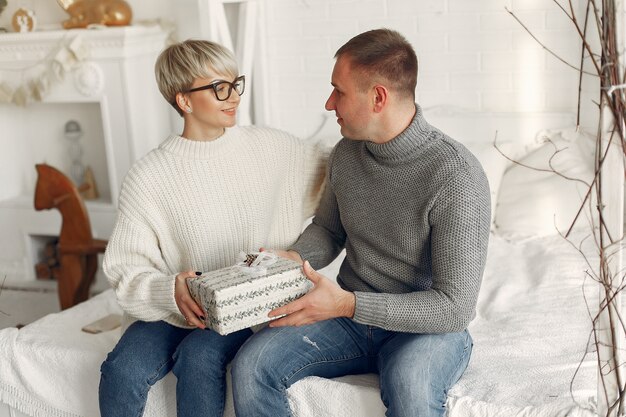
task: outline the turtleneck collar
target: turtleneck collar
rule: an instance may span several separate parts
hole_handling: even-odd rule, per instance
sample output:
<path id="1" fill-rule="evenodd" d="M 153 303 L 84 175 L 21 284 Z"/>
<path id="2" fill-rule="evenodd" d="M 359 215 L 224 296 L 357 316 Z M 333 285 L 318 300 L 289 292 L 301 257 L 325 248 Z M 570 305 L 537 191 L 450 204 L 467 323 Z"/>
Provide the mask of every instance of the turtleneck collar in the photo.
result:
<path id="1" fill-rule="evenodd" d="M 413 154 L 429 142 L 430 136 L 434 128 L 425 120 L 420 106 L 416 103 L 416 112 L 411 122 L 407 128 L 397 136 L 388 142 L 381 144 L 370 142 L 365 142 L 366 149 L 377 159 L 389 162 L 402 162 L 412 158 Z"/>
<path id="2" fill-rule="evenodd" d="M 159 148 L 184 158 L 189 159 L 210 159 L 225 152 L 229 152 L 235 142 L 241 139 L 242 135 L 236 134 L 237 128 L 227 128 L 222 136 L 210 141 L 203 141 L 191 140 L 178 135 L 172 134 L 164 141 L 159 146 Z"/>

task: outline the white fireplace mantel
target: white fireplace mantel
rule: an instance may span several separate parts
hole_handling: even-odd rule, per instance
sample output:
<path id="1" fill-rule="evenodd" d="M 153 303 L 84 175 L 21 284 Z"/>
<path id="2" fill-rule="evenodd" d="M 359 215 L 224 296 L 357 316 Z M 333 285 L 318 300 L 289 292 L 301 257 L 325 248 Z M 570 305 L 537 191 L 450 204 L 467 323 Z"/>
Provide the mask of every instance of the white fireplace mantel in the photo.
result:
<path id="1" fill-rule="evenodd" d="M 89 48 L 89 54 L 92 59 L 110 59 L 131 58 L 135 56 L 148 54 L 162 50 L 167 33 L 158 25 L 145 26 L 108 27 L 103 29 L 83 29 L 59 30 L 19 33 L 8 33 L 0 34 L 0 61 L 4 68 L 12 62 L 18 68 L 28 62 L 42 59 L 54 48 L 58 45 L 59 41 L 72 39 L 76 37 L 81 37 Z"/>
<path id="2" fill-rule="evenodd" d="M 50 78 L 49 87 L 40 101 L 35 99 L 23 107 L 12 103 L 0 103 L 0 177 L 0 278 L 6 274 L 7 280 L 32 279 L 37 247 L 32 243 L 42 236 L 58 235 L 61 217 L 53 211 L 36 212 L 33 207 L 33 193 L 36 180 L 35 163 L 45 162 L 67 172 L 68 165 L 67 144 L 63 137 L 63 124 L 70 119 L 76 119 L 86 130 L 81 144 L 84 149 L 84 164 L 93 167 L 101 198 L 86 203 L 96 237 L 108 237 L 115 219 L 118 194 L 122 180 L 133 162 L 158 145 L 171 132 L 170 117 L 171 109 L 159 93 L 154 76 L 154 61 L 165 45 L 168 33 L 158 25 L 94 29 L 84 29 L 0 34 L 0 86 L 9 86 L 10 92 L 37 81 L 42 73 L 50 72 L 51 65 L 58 65 L 60 53 L 67 53 L 68 48 L 76 48 L 80 53 L 62 61 L 66 65 L 63 78 Z"/>

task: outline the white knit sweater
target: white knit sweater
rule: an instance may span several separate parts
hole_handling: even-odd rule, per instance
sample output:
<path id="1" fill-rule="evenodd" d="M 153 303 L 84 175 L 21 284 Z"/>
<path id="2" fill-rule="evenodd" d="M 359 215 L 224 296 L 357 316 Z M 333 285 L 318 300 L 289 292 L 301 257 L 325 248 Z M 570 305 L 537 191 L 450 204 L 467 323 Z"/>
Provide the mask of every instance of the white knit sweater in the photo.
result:
<path id="1" fill-rule="evenodd" d="M 103 269 L 116 293 L 120 305 L 131 320 L 155 321 L 162 320 L 180 327 L 188 327 L 176 305 L 174 297 L 175 276 L 183 270 L 208 271 L 232 265 L 240 251 L 257 251 L 259 247 L 284 248 L 294 243 L 298 237 L 304 220 L 311 215 L 317 203 L 325 168 L 325 152 L 286 133 L 273 129 L 253 127 L 233 127 L 215 141 L 199 142 L 172 135 L 157 148 L 135 163 L 124 180 L 119 199 L 119 214 L 104 257 Z"/>

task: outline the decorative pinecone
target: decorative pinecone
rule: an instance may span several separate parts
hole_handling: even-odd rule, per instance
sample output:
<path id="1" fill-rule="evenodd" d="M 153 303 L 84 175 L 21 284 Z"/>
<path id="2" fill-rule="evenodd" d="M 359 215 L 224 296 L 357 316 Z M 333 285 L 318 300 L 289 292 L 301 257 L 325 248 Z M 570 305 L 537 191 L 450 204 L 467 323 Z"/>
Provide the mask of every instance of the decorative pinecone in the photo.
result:
<path id="1" fill-rule="evenodd" d="M 248 254 L 247 253 L 246 258 L 244 262 L 249 268 L 253 262 L 257 259 L 258 255 Z"/>

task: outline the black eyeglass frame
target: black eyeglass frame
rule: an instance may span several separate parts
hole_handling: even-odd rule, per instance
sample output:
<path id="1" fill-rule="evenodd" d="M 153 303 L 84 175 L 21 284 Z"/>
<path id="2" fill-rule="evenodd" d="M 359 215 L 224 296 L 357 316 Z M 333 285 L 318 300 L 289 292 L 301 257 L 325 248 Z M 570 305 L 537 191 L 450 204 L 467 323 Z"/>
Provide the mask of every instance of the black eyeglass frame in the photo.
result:
<path id="1" fill-rule="evenodd" d="M 229 99 L 231 95 L 233 90 L 240 96 L 245 92 L 245 76 L 241 75 L 232 82 L 224 81 L 226 80 L 217 81 L 207 85 L 194 88 L 184 91 L 184 93 L 190 93 L 204 90 L 208 89 L 212 89 L 217 100 L 220 101 L 225 101 Z M 222 84 L 228 84 L 229 88 L 226 98 L 222 99 L 219 98 L 216 88 Z M 240 94 L 235 86 L 238 82 L 243 82 L 243 88 Z"/>

